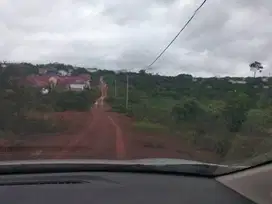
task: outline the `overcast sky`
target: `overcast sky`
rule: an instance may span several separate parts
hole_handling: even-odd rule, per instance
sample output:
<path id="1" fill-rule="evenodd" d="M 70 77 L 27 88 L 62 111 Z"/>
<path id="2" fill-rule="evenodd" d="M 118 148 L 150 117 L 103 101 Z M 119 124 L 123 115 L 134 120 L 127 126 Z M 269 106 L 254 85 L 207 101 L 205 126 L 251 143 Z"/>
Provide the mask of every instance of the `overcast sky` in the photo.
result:
<path id="1" fill-rule="evenodd" d="M 58 62 L 69 64 L 115 70 L 120 69 L 142 69 L 152 62 L 162 49 L 167 45 L 189 18 L 197 7 L 201 4 L 203 0 L 58 0 L 0 0 L 0 60 L 23 61 L 35 63 Z M 206 4 L 191 23 L 160 59 L 153 66 L 154 72 L 167 75 L 174 75 L 182 73 L 189 73 L 196 76 L 244 76 L 251 75 L 248 64 L 256 60 L 262 62 L 265 66 L 264 74 L 272 73 L 272 0 L 207 0 Z"/>

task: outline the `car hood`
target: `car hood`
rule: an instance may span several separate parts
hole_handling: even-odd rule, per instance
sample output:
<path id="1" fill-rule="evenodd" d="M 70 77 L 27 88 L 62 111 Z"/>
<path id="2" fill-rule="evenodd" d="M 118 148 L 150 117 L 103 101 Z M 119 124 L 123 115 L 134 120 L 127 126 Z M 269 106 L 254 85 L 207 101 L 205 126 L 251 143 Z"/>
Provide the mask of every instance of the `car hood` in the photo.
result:
<path id="1" fill-rule="evenodd" d="M 247 166 L 229 165 L 225 165 L 209 163 L 191 160 L 178 159 L 160 158 L 150 159 L 121 160 L 104 160 L 90 159 L 92 160 L 84 159 L 72 159 L 68 160 L 64 159 L 58 160 L 28 160 L 10 161 L 6 161 L 0 162 L 0 173 L 4 174 L 7 173 L 40 172 L 52 172 L 59 171 L 57 172 L 68 171 L 110 171 L 143 172 L 147 172 L 181 173 L 185 173 L 203 175 L 212 175 L 215 171 L 220 174 L 239 170 L 244 169 L 249 167 Z"/>
<path id="2" fill-rule="evenodd" d="M 142 165 L 169 165 L 190 164 L 208 164 L 210 163 L 205 163 L 197 161 L 192 160 L 176 159 L 160 158 L 156 158 L 154 159 L 143 159 L 123 160 L 113 160 L 101 159 L 103 160 L 97 159 L 62 159 L 58 160 L 54 159 L 54 160 L 49 159 L 41 160 L 22 160 L 4 161 L 0 162 L 0 166 L 9 165 L 34 164 L 114 164 L 123 165 L 121 164 L 128 165 L 133 165 L 137 164 Z M 215 164 L 211 164 L 212 165 L 217 165 Z"/>

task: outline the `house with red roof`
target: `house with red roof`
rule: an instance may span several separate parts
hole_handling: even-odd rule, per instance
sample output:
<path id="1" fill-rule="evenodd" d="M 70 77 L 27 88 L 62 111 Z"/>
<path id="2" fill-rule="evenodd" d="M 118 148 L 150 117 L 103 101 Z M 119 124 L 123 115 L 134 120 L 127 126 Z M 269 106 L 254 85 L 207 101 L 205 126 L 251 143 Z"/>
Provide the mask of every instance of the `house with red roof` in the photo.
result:
<path id="1" fill-rule="evenodd" d="M 81 74 L 83 75 L 73 76 L 62 76 L 54 75 L 56 76 L 44 75 L 30 75 L 24 78 L 20 83 L 22 85 L 39 88 L 45 88 L 51 86 L 53 86 L 59 89 L 66 90 L 74 90 L 76 91 L 83 90 L 86 88 L 90 88 L 91 76 L 88 74 Z"/>

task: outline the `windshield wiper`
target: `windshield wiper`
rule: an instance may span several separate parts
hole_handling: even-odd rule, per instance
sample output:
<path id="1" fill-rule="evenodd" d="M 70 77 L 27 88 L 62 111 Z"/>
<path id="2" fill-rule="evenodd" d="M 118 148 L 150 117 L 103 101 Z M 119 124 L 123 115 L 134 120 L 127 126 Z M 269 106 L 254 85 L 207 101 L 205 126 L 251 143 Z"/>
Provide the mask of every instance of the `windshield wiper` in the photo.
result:
<path id="1" fill-rule="evenodd" d="M 0 165 L 0 174 L 17 174 L 40 173 L 52 173 L 75 172 L 95 172 L 99 171 L 108 172 L 126 172 L 143 173 L 178 174 L 188 174 L 196 176 L 214 177 L 213 173 L 219 168 L 222 170 L 219 172 L 227 172 L 240 170 L 245 167 L 235 167 L 220 165 L 204 163 L 195 162 L 183 160 L 179 163 L 171 163 L 167 164 L 166 162 L 160 164 L 156 163 L 152 164 L 152 162 L 147 163 L 134 161 L 130 161 L 94 160 L 41 160 L 43 161 L 37 160 L 39 161 L 23 161 L 1 162 Z"/>

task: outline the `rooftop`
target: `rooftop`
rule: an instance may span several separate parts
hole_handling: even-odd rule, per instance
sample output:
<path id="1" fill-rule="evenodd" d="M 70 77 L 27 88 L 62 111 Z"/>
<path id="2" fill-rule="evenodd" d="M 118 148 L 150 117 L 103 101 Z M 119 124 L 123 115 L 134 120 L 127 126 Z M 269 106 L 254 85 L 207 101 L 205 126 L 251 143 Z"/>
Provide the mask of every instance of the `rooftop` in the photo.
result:
<path id="1" fill-rule="evenodd" d="M 57 80 L 57 85 L 64 86 L 66 86 L 70 84 L 75 84 L 86 83 L 86 82 L 91 80 L 91 79 L 90 75 L 83 74 L 85 75 L 73 76 L 54 76 Z M 27 84 L 39 87 L 44 87 L 48 85 L 49 83 L 49 78 L 53 77 L 52 76 L 46 76 L 48 75 L 43 76 L 39 76 L 35 75 L 33 76 L 28 76 L 24 79 L 22 83 L 25 84 Z"/>

